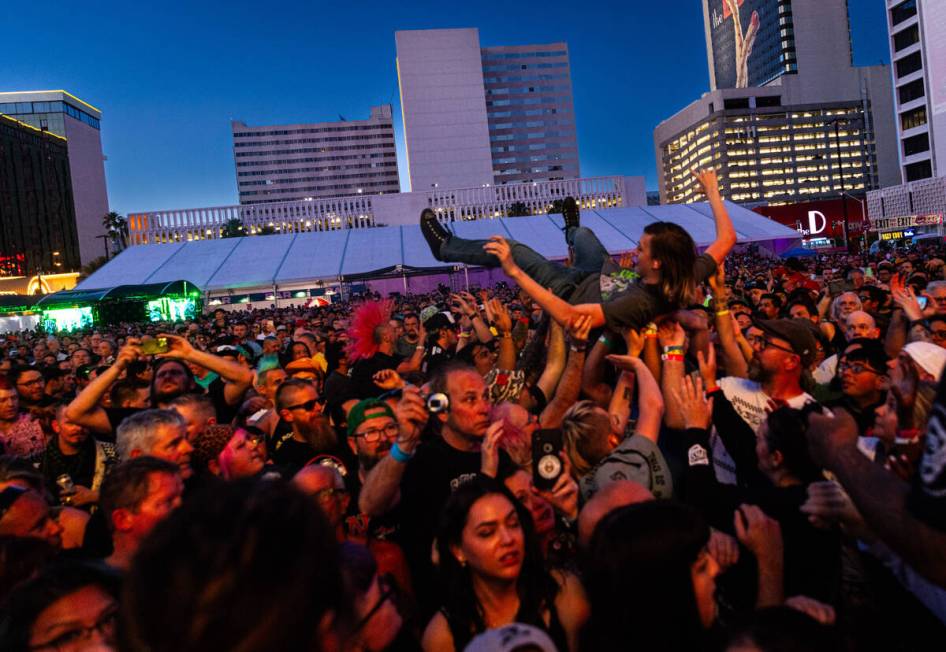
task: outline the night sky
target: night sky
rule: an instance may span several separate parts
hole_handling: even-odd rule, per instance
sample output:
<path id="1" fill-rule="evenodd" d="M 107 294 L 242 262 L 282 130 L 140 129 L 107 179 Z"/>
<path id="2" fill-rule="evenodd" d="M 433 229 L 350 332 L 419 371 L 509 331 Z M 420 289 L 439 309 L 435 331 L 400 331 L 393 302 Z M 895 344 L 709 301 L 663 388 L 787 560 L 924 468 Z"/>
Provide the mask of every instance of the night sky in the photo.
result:
<path id="1" fill-rule="evenodd" d="M 102 133 L 111 208 L 120 212 L 237 204 L 229 119 L 261 124 L 366 119 L 371 105 L 390 102 L 394 107 L 402 187 L 407 185 L 396 76 L 394 32 L 400 29 L 479 27 L 481 46 L 567 41 L 570 49 L 582 175 L 646 175 L 648 189 L 656 189 L 653 127 L 709 90 L 701 4 L 699 0 L 596 2 L 394 2 L 207 2 L 134 3 L 102 0 L 96 5 L 50 0 L 5 12 L 2 25 L 4 52 L 0 65 L 0 91 L 65 89 L 103 111 Z M 870 65 L 889 62 L 883 1 L 850 0 L 855 64 Z"/>

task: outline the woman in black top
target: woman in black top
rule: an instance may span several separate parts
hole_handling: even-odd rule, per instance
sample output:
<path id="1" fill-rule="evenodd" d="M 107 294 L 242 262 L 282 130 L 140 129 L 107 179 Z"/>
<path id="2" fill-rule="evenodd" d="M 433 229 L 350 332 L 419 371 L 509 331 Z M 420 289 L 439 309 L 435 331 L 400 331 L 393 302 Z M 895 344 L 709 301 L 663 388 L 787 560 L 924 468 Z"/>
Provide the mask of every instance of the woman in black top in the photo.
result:
<path id="1" fill-rule="evenodd" d="M 437 548 L 443 593 L 443 606 L 426 627 L 422 643 L 424 649 L 430 651 L 463 650 L 472 638 L 483 631 L 516 622 L 526 623 L 545 630 L 561 651 L 576 650 L 578 630 L 585 619 L 587 608 L 580 585 L 574 577 L 564 573 L 553 575 L 546 570 L 528 512 L 501 483 L 481 475 L 461 485 L 451 496 L 444 510 L 438 535 Z"/>

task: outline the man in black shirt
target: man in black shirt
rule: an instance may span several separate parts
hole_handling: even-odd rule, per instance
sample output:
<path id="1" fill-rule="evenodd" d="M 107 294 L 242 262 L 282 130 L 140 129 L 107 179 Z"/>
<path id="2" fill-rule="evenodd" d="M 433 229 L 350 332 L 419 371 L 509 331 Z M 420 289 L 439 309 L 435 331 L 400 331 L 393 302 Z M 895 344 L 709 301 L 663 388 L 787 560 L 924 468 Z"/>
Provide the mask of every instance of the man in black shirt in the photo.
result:
<path id="1" fill-rule="evenodd" d="M 411 357 L 403 359 L 395 354 L 396 339 L 396 330 L 386 321 L 374 328 L 373 339 L 378 351 L 369 358 L 363 358 L 354 363 L 351 374 L 352 387 L 356 398 L 371 398 L 379 396 L 384 391 L 374 383 L 373 378 L 377 372 L 387 369 L 394 369 L 401 375 L 419 370 L 423 359 L 424 352 L 422 343 L 417 346 Z"/>
<path id="2" fill-rule="evenodd" d="M 276 394 L 276 405 L 283 423 L 291 429 L 276 441 L 271 458 L 276 465 L 284 468 L 289 475 L 293 475 L 317 455 L 333 455 L 344 460 L 351 457 L 350 453 L 346 454 L 341 450 L 336 433 L 323 411 L 324 403 L 315 386 L 308 381 L 300 379 L 290 379 L 282 383 Z"/>
<path id="3" fill-rule="evenodd" d="M 488 454 L 495 448 L 492 439 L 500 432 L 489 420 L 491 406 L 487 384 L 474 368 L 454 361 L 443 366 L 431 381 L 431 393 L 445 393 L 449 401 L 448 409 L 432 417 L 440 426 L 440 435 L 420 443 L 420 436 L 430 416 L 418 388 L 407 386 L 397 409 L 399 435 L 388 453 L 367 475 L 359 497 L 360 510 L 370 516 L 379 516 L 398 506 L 402 515 L 400 540 L 415 578 L 419 602 L 428 610 L 436 606 L 430 550 L 443 507 L 453 490 L 479 473 L 496 474 L 488 455 L 483 454 L 484 440 Z M 503 450 L 498 455 L 499 475 L 512 471 L 512 462 Z"/>

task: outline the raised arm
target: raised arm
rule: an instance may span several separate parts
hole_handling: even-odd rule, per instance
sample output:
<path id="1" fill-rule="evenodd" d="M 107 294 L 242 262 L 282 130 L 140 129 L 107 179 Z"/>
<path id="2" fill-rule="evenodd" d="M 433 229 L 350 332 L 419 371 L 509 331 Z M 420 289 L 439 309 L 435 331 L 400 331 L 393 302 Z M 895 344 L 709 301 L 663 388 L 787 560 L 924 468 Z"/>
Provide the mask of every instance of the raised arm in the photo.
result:
<path id="1" fill-rule="evenodd" d="M 679 347 L 680 354 L 670 353 L 663 363 L 661 385 L 664 397 L 672 397 L 674 391 L 682 385 L 685 374 L 685 367 L 682 354 L 682 348 L 685 342 L 685 334 L 681 326 L 675 322 L 669 321 L 662 323 L 658 329 L 660 344 L 666 349 L 670 347 Z M 667 427 L 675 429 L 683 429 L 685 425 L 683 416 L 676 401 L 670 400 L 666 401 L 664 419 Z"/>
<path id="2" fill-rule="evenodd" d="M 90 382 L 66 408 L 65 416 L 70 421 L 88 428 L 94 432 L 105 434 L 112 432 L 112 427 L 106 412 L 100 405 L 101 398 L 107 393 L 114 382 L 118 380 L 121 374 L 133 360 L 137 360 L 141 353 L 138 340 L 129 338 L 126 344 L 121 349 L 115 362 L 105 371 Z"/>
<path id="3" fill-rule="evenodd" d="M 734 227 L 726 209 L 719 191 L 717 175 L 715 169 L 705 169 L 691 172 L 699 183 L 709 203 L 713 213 L 716 229 L 716 239 L 705 251 L 716 261 L 717 265 L 722 264 L 725 259 L 736 243 L 737 237 Z"/>
<path id="4" fill-rule="evenodd" d="M 638 405 L 639 413 L 636 432 L 656 443 L 660 432 L 660 426 L 664 412 L 664 402 L 660 388 L 644 362 L 638 357 L 636 352 L 625 356 L 609 355 L 607 360 L 624 370 L 615 391 L 611 406 L 612 423 L 625 426 L 630 412 L 630 400 L 632 388 L 630 384 L 625 385 L 629 372 L 633 373 L 638 385 Z M 619 434 L 623 434 L 623 428 Z"/>
<path id="5" fill-rule="evenodd" d="M 540 424 L 542 428 L 558 428 L 566 411 L 577 401 L 581 390 L 582 373 L 585 363 L 587 343 L 590 327 L 590 322 L 589 318 L 583 318 L 569 329 L 570 347 L 566 369 L 557 387 L 554 395 L 540 416 Z"/>
<path id="6" fill-rule="evenodd" d="M 728 375 L 743 378 L 748 376 L 748 365 L 736 338 L 736 329 L 733 318 L 728 308 L 728 290 L 725 283 L 725 264 L 718 264 L 717 273 L 709 279 L 715 302 L 715 322 L 718 340 L 725 362 L 725 368 Z"/>
<path id="7" fill-rule="evenodd" d="M 549 337 L 545 367 L 536 384 L 546 397 L 551 396 L 558 385 L 564 371 L 566 362 L 566 349 L 564 331 L 560 324 L 552 319 L 549 324 Z M 579 387 L 581 370 L 579 368 Z"/>
<path id="8" fill-rule="evenodd" d="M 516 366 L 516 358 L 517 356 L 515 344 L 512 338 L 512 322 L 509 314 L 505 307 L 500 300 L 493 298 L 490 303 L 490 311 L 492 312 L 496 328 L 499 333 L 499 347 L 497 363 L 498 368 L 502 370 L 514 370 Z"/>
<path id="9" fill-rule="evenodd" d="M 224 392 L 224 397 L 228 405 L 235 405 L 241 401 L 246 391 L 253 384 L 253 374 L 251 370 L 233 360 L 195 349 L 184 337 L 168 334 L 163 334 L 159 336 L 168 339 L 169 349 L 168 353 L 161 354 L 157 357 L 170 357 L 182 359 L 210 370 L 216 373 L 225 381 Z"/>
<path id="10" fill-rule="evenodd" d="M 564 326 L 572 322 L 581 315 L 591 316 L 593 329 L 603 326 L 605 322 L 604 312 L 600 304 L 586 304 L 572 305 L 558 297 L 535 281 L 519 267 L 512 258 L 510 246 L 506 240 L 499 236 L 494 236 L 484 248 L 485 252 L 495 255 L 500 262 L 504 272 L 512 279 L 551 317 Z"/>

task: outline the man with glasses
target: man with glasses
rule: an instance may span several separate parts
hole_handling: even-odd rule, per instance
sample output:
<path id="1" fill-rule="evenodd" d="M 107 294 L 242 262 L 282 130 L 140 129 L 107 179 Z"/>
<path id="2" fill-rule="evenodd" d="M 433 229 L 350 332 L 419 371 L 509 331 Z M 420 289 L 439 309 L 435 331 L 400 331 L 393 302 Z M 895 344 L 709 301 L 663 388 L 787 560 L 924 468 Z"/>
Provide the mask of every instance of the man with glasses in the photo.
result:
<path id="1" fill-rule="evenodd" d="M 0 376 L 0 446 L 6 454 L 24 457 L 30 457 L 41 454 L 47 445 L 47 438 L 39 422 L 30 413 L 20 410 L 20 401 L 18 392 L 12 382 L 5 376 Z"/>
<path id="2" fill-rule="evenodd" d="M 721 483 L 736 484 L 735 465 L 726 449 L 719 432 L 725 429 L 717 420 L 725 403 L 728 412 L 733 411 L 756 432 L 766 417 L 773 401 L 798 409 L 815 399 L 801 388 L 802 375 L 807 374 L 815 359 L 817 346 L 811 321 L 799 319 L 776 319 L 755 321 L 756 334 L 751 333 L 746 337 L 753 349 L 753 356 L 749 363 L 748 378 L 724 377 L 716 384 L 715 369 L 701 364 L 701 372 L 708 393 L 717 395 L 714 410 L 714 427 L 710 439 L 717 478 Z"/>
<path id="3" fill-rule="evenodd" d="M 832 408 L 842 408 L 848 411 L 856 420 L 860 437 L 864 436 L 875 421 L 875 410 L 886 401 L 887 365 L 888 359 L 881 343 L 876 339 L 856 338 L 851 340 L 841 355 L 837 367 L 837 375 L 842 394 L 841 398 L 827 404 Z"/>
<path id="4" fill-rule="evenodd" d="M 344 478 L 332 467 L 320 464 L 313 464 L 304 467 L 297 472 L 292 480 L 292 484 L 302 492 L 313 498 L 320 510 L 325 516 L 338 541 L 346 541 L 345 520 L 350 503 L 350 496 L 345 486 Z"/>
<path id="5" fill-rule="evenodd" d="M 271 457 L 275 464 L 284 468 L 289 475 L 293 475 L 314 457 L 324 454 L 334 455 L 343 459 L 350 458 L 350 454 L 342 451 L 335 431 L 324 412 L 324 402 L 313 383 L 300 379 L 289 379 L 282 383 L 276 393 L 276 404 L 281 420 L 282 437 L 278 428 L 275 445 Z"/>
<path id="6" fill-rule="evenodd" d="M 45 408 L 53 403 L 52 399 L 45 394 L 45 380 L 41 371 L 34 368 L 23 367 L 14 370 L 12 375 L 20 400 L 20 405 L 28 410 Z"/>
<path id="7" fill-rule="evenodd" d="M 359 481 L 363 482 L 368 472 L 382 459 L 387 456 L 398 435 L 399 430 L 394 413 L 387 403 L 378 399 L 365 399 L 354 405 L 348 414 L 348 445 L 357 457 L 359 465 L 358 472 Z"/>

